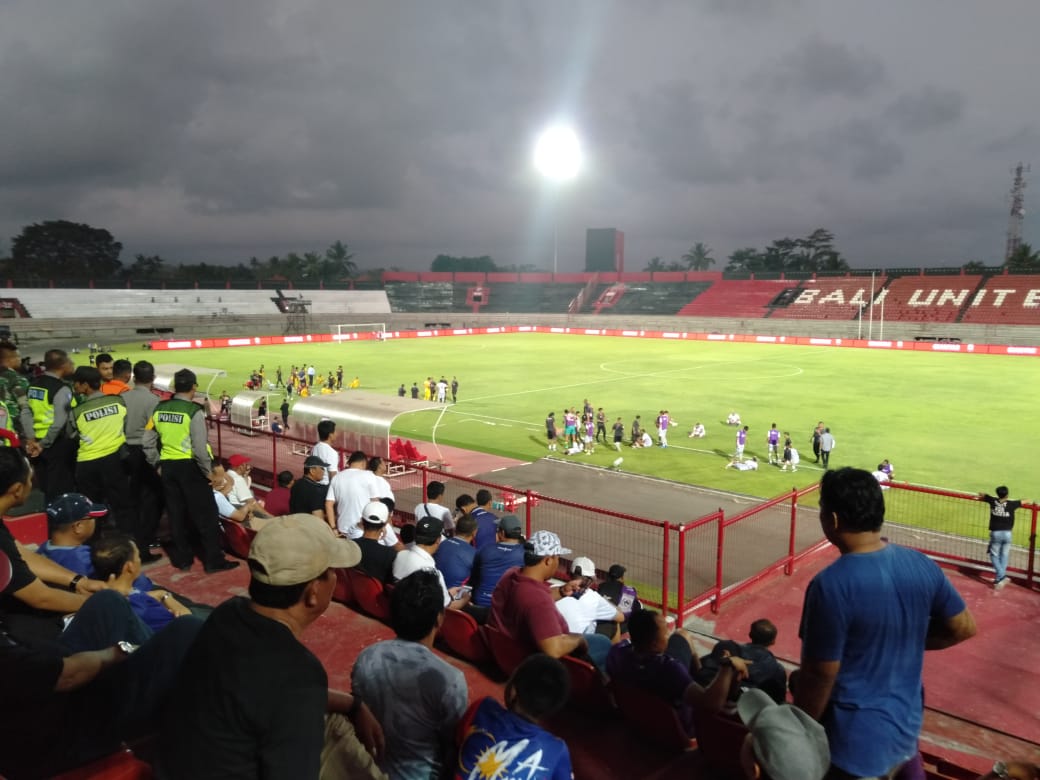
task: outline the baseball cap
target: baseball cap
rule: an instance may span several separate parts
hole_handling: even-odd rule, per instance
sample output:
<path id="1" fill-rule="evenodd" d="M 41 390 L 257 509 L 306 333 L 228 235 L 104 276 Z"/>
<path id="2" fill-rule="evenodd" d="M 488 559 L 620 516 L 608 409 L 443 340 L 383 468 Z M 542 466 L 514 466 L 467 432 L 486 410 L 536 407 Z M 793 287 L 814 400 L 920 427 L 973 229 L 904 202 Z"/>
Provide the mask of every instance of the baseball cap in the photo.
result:
<path id="1" fill-rule="evenodd" d="M 442 535 L 444 526 L 442 520 L 438 518 L 428 516 L 422 518 L 416 523 L 415 540 L 416 544 L 432 544 L 438 540 Z"/>
<path id="2" fill-rule="evenodd" d="M 303 466 L 306 468 L 317 467 L 328 468 L 330 464 L 326 463 L 319 456 L 311 455 L 305 459 Z"/>
<path id="3" fill-rule="evenodd" d="M 380 501 L 371 501 L 362 509 L 362 521 L 374 524 L 384 524 L 388 522 L 389 516 L 389 511 L 387 505 Z"/>
<path id="4" fill-rule="evenodd" d="M 772 780 L 821 780 L 829 770 L 830 756 L 827 738 L 824 727 L 799 708 L 788 704 L 778 705 L 761 689 L 750 689 L 743 692 L 737 703 L 738 714 L 751 733 L 753 753 Z"/>
<path id="5" fill-rule="evenodd" d="M 619 564 L 613 564 L 608 570 L 608 576 L 613 579 L 619 579 L 625 576 L 626 568 Z"/>
<path id="6" fill-rule="evenodd" d="M 228 462 L 231 468 L 235 469 L 244 464 L 251 462 L 251 457 L 241 454 L 235 454 L 229 457 Z"/>
<path id="7" fill-rule="evenodd" d="M 514 515 L 503 515 L 498 522 L 498 527 L 507 538 L 521 538 L 523 533 L 523 527 L 519 518 Z"/>
<path id="8" fill-rule="evenodd" d="M 580 576 L 589 577 L 595 577 L 596 571 L 596 567 L 594 563 L 590 558 L 584 556 L 580 556 L 574 559 L 571 568 L 571 573 L 577 577 L 580 570 Z"/>
<path id="9" fill-rule="evenodd" d="M 101 504 L 95 504 L 86 496 L 80 493 L 64 493 L 49 504 L 46 510 L 49 529 L 71 524 L 87 517 L 100 518 L 108 514 L 108 506 Z"/>
<path id="10" fill-rule="evenodd" d="M 276 586 L 289 586 L 308 582 L 320 576 L 329 568 L 351 568 L 361 561 L 361 550 L 352 540 L 337 538 L 327 524 L 313 515 L 305 514 L 293 514 L 273 519 L 258 532 L 251 544 L 248 557 L 252 577 L 261 583 Z"/>
<path id="11" fill-rule="evenodd" d="M 533 553 L 541 556 L 564 555 L 569 554 L 573 551 L 563 547 L 560 540 L 559 536 L 551 531 L 542 530 L 534 533 L 526 543 L 525 546 L 529 546 Z"/>

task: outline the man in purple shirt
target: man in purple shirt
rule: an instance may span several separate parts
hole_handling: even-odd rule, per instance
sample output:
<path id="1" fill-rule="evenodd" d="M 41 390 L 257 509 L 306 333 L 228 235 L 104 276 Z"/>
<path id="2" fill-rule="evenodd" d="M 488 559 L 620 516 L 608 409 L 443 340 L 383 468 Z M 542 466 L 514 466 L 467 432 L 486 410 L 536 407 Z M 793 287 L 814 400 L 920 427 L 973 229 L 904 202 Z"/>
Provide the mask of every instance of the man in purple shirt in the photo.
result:
<path id="1" fill-rule="evenodd" d="M 748 434 L 749 426 L 746 425 L 737 432 L 736 439 L 736 451 L 734 460 L 739 462 L 743 461 L 744 451 Z"/>
<path id="2" fill-rule="evenodd" d="M 780 434 L 774 421 L 767 435 L 768 455 L 769 464 L 779 464 L 778 450 L 779 436 Z"/>

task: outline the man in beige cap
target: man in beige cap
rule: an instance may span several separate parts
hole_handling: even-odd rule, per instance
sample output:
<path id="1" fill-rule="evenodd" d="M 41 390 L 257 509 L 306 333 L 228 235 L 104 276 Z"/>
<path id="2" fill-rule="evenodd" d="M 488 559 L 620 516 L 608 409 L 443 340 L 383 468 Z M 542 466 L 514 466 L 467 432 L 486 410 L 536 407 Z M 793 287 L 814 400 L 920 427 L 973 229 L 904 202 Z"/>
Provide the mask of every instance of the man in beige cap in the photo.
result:
<path id="1" fill-rule="evenodd" d="M 327 776 L 326 765 L 351 777 L 383 777 L 371 759 L 382 751 L 382 730 L 368 709 L 352 695 L 329 690 L 327 675 L 321 663 L 300 641 L 303 631 L 327 610 L 336 584 L 335 569 L 356 566 L 361 552 L 354 541 L 339 538 L 323 521 L 312 515 L 297 514 L 273 519 L 255 537 L 249 551 L 249 598 L 235 597 L 218 606 L 204 626 L 183 663 L 160 735 L 159 777 L 219 778 L 233 776 Z"/>

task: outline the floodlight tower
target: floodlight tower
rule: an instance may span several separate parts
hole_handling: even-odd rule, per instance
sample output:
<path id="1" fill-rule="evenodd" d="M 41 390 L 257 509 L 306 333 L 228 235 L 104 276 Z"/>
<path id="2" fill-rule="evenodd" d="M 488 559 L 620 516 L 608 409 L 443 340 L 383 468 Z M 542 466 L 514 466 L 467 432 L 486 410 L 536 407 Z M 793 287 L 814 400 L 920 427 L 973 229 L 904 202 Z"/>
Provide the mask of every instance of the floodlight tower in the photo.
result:
<path id="1" fill-rule="evenodd" d="M 1025 213 L 1024 204 L 1024 193 L 1026 186 L 1024 174 L 1030 172 L 1031 167 L 1020 162 L 1014 170 L 1013 185 L 1010 194 L 1010 211 L 1005 254 L 1005 261 L 1009 260 L 1021 245 L 1022 237 L 1022 231 Z"/>
<path id="2" fill-rule="evenodd" d="M 579 172 L 582 164 L 582 154 L 581 145 L 577 135 L 571 127 L 557 125 L 548 129 L 537 139 L 534 151 L 534 166 L 545 179 L 558 186 L 575 178 Z M 558 269 L 558 208 L 554 208 L 553 218 L 554 222 L 553 251 L 553 273 L 556 274 Z"/>

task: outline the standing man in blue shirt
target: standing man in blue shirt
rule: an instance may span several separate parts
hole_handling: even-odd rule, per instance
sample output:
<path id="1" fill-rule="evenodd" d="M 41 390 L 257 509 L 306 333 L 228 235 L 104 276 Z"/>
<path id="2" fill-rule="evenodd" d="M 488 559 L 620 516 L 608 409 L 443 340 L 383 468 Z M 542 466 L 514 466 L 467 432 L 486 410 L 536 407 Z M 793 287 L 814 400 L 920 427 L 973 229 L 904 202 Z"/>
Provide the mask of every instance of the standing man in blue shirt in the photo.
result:
<path id="1" fill-rule="evenodd" d="M 477 521 L 477 529 L 474 544 L 478 551 L 485 546 L 495 542 L 498 522 L 498 517 L 488 509 L 492 502 L 492 493 L 486 489 L 479 489 L 476 495 L 477 507 L 470 512 L 471 516 Z"/>

